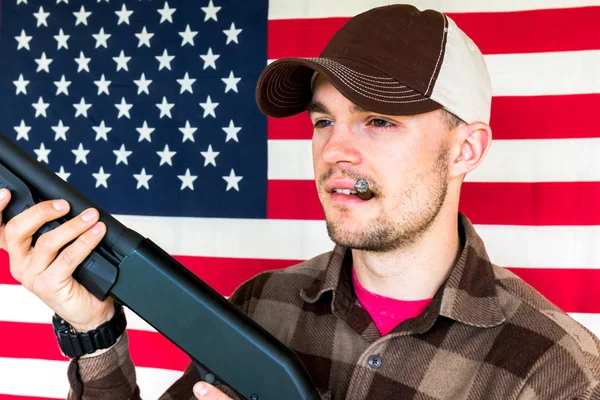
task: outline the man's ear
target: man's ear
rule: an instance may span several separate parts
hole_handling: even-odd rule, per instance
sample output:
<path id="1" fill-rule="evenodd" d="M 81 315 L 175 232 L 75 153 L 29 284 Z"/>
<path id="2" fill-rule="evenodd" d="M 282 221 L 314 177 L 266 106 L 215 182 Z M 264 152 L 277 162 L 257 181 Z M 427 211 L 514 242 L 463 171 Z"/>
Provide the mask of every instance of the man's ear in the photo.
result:
<path id="1" fill-rule="evenodd" d="M 492 131 L 488 124 L 481 122 L 476 122 L 469 124 L 463 125 L 456 128 L 456 140 L 455 144 L 454 158 L 451 163 L 449 172 L 451 177 L 458 177 L 463 176 L 474 170 L 483 160 L 487 154 L 491 146 L 492 138 Z"/>

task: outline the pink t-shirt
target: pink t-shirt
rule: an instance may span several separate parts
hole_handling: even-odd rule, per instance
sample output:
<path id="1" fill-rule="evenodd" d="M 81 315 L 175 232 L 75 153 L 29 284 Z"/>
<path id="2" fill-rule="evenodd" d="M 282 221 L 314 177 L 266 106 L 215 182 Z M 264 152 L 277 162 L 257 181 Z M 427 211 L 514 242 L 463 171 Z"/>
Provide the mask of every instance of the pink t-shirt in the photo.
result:
<path id="1" fill-rule="evenodd" d="M 355 269 L 352 267 L 353 282 L 355 291 L 359 302 L 362 306 L 370 315 L 382 336 L 388 333 L 404 320 L 418 316 L 430 303 L 432 299 L 408 301 L 395 299 L 379 295 L 371 292 L 364 288 L 357 279 Z"/>

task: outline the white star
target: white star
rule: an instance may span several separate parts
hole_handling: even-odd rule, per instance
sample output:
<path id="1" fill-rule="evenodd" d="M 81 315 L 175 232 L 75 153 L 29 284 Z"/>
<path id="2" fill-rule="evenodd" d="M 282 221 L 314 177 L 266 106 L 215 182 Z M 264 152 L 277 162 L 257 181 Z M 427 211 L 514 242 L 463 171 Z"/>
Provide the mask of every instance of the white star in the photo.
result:
<path id="1" fill-rule="evenodd" d="M 64 2 L 65 4 L 69 4 L 68 1 L 69 0 L 57 0 L 56 4 L 61 4 L 59 3 Z"/>
<path id="2" fill-rule="evenodd" d="M 143 72 L 139 80 L 134 80 L 134 82 L 138 87 L 138 91 L 137 93 L 138 95 L 144 92 L 149 95 L 149 86 L 152 82 L 152 80 L 147 80 L 144 73 Z"/>
<path id="3" fill-rule="evenodd" d="M 226 93 L 230 90 L 232 90 L 236 92 L 237 93 L 238 92 L 237 85 L 240 82 L 241 78 L 237 78 L 233 75 L 233 71 L 231 71 L 229 77 L 227 78 L 222 78 L 222 82 L 226 83 L 225 93 Z"/>
<path id="4" fill-rule="evenodd" d="M 143 140 L 148 140 L 146 141 L 151 142 L 151 135 L 155 130 L 155 128 L 149 128 L 149 127 L 146 121 L 144 121 L 143 126 L 139 128 L 136 128 L 136 129 L 140 135 L 138 141 L 139 143 Z"/>
<path id="5" fill-rule="evenodd" d="M 236 141 L 237 142 L 239 142 L 237 135 L 237 133 L 243 128 L 239 127 L 235 127 L 234 124 L 233 120 L 230 120 L 229 126 L 228 127 L 224 127 L 222 128 L 227 134 L 225 141 L 226 143 L 230 140 L 232 139 Z"/>
<path id="6" fill-rule="evenodd" d="M 160 23 L 162 23 L 165 21 L 173 22 L 172 17 L 172 16 L 176 10 L 175 8 L 169 8 L 168 2 L 165 2 L 163 9 L 159 9 L 157 10 L 160 15 L 161 13 L 161 18 Z"/>
<path id="7" fill-rule="evenodd" d="M 215 61 L 221 56 L 219 55 L 214 55 L 211 48 L 209 48 L 207 54 L 205 55 L 200 55 L 200 56 L 204 61 L 203 69 L 205 69 L 209 66 L 216 70 L 216 66 Z"/>
<path id="8" fill-rule="evenodd" d="M 22 74 L 20 74 L 18 80 L 14 81 L 13 82 L 13 83 L 16 87 L 16 93 L 14 94 L 18 95 L 20 93 L 27 94 L 26 86 L 31 82 L 29 81 L 24 79 Z"/>
<path id="9" fill-rule="evenodd" d="M 149 49 L 150 47 L 150 39 L 155 35 L 152 33 L 148 33 L 145 26 L 144 26 L 141 32 L 134 35 L 139 39 L 138 48 L 142 46 L 142 45 L 146 45 Z"/>
<path id="10" fill-rule="evenodd" d="M 183 40 L 181 45 L 182 47 L 187 43 L 188 43 L 192 46 L 194 46 L 194 37 L 199 33 L 196 31 L 191 31 L 190 28 L 189 24 L 188 24 L 185 31 L 179 33 Z"/>
<path id="11" fill-rule="evenodd" d="M 166 163 L 172 166 L 172 157 L 177 153 L 174 151 L 169 151 L 169 149 L 168 144 L 166 144 L 163 151 L 158 151 L 157 153 L 161 158 L 159 166 L 161 166 L 165 163 Z"/>
<path id="12" fill-rule="evenodd" d="M 50 104 L 48 103 L 44 103 L 42 97 L 40 96 L 37 103 L 33 103 L 32 105 L 35 109 L 36 111 L 35 116 L 36 118 L 41 115 L 44 117 L 48 117 L 46 111 Z"/>
<path id="13" fill-rule="evenodd" d="M 211 164 L 216 167 L 216 156 L 217 156 L 221 153 L 219 152 L 214 152 L 210 143 L 206 152 L 200 152 L 201 154 L 205 159 L 204 166 L 208 166 L 206 165 Z"/>
<path id="14" fill-rule="evenodd" d="M 47 21 L 47 19 L 50 14 L 45 12 L 44 11 L 42 6 L 40 6 L 39 10 L 37 13 L 33 13 L 33 14 L 37 20 L 37 22 L 36 27 L 40 27 L 41 25 L 48 26 Z"/>
<path id="15" fill-rule="evenodd" d="M 94 173 L 92 174 L 95 179 L 96 179 L 96 183 L 95 187 L 98 188 L 99 186 L 103 186 L 108 189 L 108 185 L 107 181 L 111 174 L 108 174 L 104 171 L 102 166 L 101 166 L 98 173 Z"/>
<path id="16" fill-rule="evenodd" d="M 236 43 L 240 43 L 238 41 L 238 37 L 237 37 L 242 31 L 242 29 L 235 29 L 235 24 L 232 22 L 229 30 L 224 30 L 222 31 L 226 34 L 227 38 L 226 44 L 228 44 L 232 41 Z"/>
<path id="17" fill-rule="evenodd" d="M 62 28 L 59 31 L 59 35 L 55 35 L 54 37 L 57 42 L 57 49 L 61 49 L 63 47 L 68 50 L 68 46 L 67 42 L 70 37 L 70 35 L 65 35 Z"/>
<path id="18" fill-rule="evenodd" d="M 27 4 L 27 0 L 17 0 L 17 5 L 22 4 L 20 3 Z"/>
<path id="19" fill-rule="evenodd" d="M 21 122 L 19 126 L 15 127 L 14 128 L 17 133 L 17 137 L 16 140 L 18 140 L 22 138 L 26 140 L 28 142 L 29 138 L 28 134 L 31 129 L 31 127 L 25 125 L 24 120 L 21 120 Z"/>
<path id="20" fill-rule="evenodd" d="M 163 116 L 168 116 L 168 118 L 172 118 L 170 110 L 174 107 L 175 103 L 168 103 L 165 96 L 163 96 L 162 103 L 155 105 L 161 110 L 159 119 L 160 118 L 162 119 Z"/>
<path id="21" fill-rule="evenodd" d="M 188 74 L 187 71 L 183 79 L 177 79 L 177 81 L 181 86 L 180 93 L 181 95 L 184 91 L 188 91 L 193 94 L 192 84 L 197 80 L 195 79 L 190 79 Z"/>
<path id="22" fill-rule="evenodd" d="M 135 174 L 133 175 L 136 180 L 137 180 L 137 184 L 136 189 L 140 189 L 143 185 L 146 189 L 149 189 L 149 185 L 148 182 L 152 177 L 152 175 L 147 175 L 144 167 L 142 170 L 140 174 Z"/>
<path id="23" fill-rule="evenodd" d="M 37 157 L 37 161 L 40 162 L 42 161 L 48 164 L 49 164 L 49 162 L 48 157 L 51 151 L 50 149 L 46 149 L 44 143 L 42 142 L 39 149 L 34 149 L 35 154 L 36 152 Z"/>
<path id="24" fill-rule="evenodd" d="M 78 64 L 78 68 L 77 72 L 79 72 L 83 70 L 85 70 L 90 73 L 89 67 L 89 63 L 91 59 L 92 58 L 86 58 L 83 52 L 81 51 L 80 50 L 80 56 L 74 60 Z"/>
<path id="25" fill-rule="evenodd" d="M 174 56 L 169 56 L 166 49 L 165 49 L 162 56 L 155 56 L 155 57 L 160 63 L 159 67 L 159 71 L 163 69 L 164 68 L 171 70 L 171 64 L 170 66 L 171 61 L 176 57 Z"/>
<path id="26" fill-rule="evenodd" d="M 216 118 L 215 110 L 219 103 L 212 103 L 210 96 L 207 96 L 207 101 L 204 103 L 199 103 L 200 105 L 204 110 L 203 118 L 204 118 L 208 115 L 211 115 Z"/>
<path id="27" fill-rule="evenodd" d="M 46 58 L 45 52 L 43 52 L 41 58 L 37 59 L 35 59 L 35 61 L 38 65 L 36 72 L 39 72 L 43 70 L 47 72 L 51 72 L 49 70 L 49 66 L 52 62 L 54 60 Z"/>
<path id="28" fill-rule="evenodd" d="M 226 191 L 228 191 L 233 188 L 237 191 L 239 191 L 239 187 L 238 185 L 239 181 L 243 179 L 243 177 L 241 176 L 236 176 L 233 169 L 232 168 L 229 176 L 223 176 L 223 179 L 227 182 L 227 186 Z"/>
<path id="29" fill-rule="evenodd" d="M 132 153 L 132 151 L 127 151 L 125 148 L 124 144 L 122 144 L 119 150 L 113 150 L 113 153 L 117 156 L 116 165 L 117 165 L 121 162 L 122 162 L 127 165 L 128 165 L 128 159 L 127 159 Z"/>
<path id="30" fill-rule="evenodd" d="M 125 102 L 125 98 L 123 96 L 120 104 L 115 104 L 115 106 L 119 111 L 118 118 L 122 118 L 120 117 L 125 116 L 129 119 L 130 119 L 130 115 L 129 111 L 133 106 L 133 104 L 129 104 Z"/>
<path id="31" fill-rule="evenodd" d="M 102 120 L 99 126 L 96 126 L 92 127 L 96 133 L 95 141 L 96 140 L 97 141 L 101 138 L 106 141 L 108 141 L 107 133 L 108 133 L 113 129 L 110 127 L 106 127 L 104 120 Z"/>
<path id="32" fill-rule="evenodd" d="M 197 178 L 197 176 L 193 175 L 190 174 L 190 172 L 189 167 L 186 171 L 185 175 L 178 175 L 178 177 L 182 182 L 182 184 L 180 190 L 182 190 L 186 188 L 187 187 L 191 189 L 192 190 L 194 190 L 193 183 Z"/>
<path id="33" fill-rule="evenodd" d="M 52 130 L 54 130 L 55 134 L 55 141 L 58 141 L 58 139 L 62 139 L 67 142 L 66 133 L 70 128 L 62 123 L 62 120 L 59 120 L 59 124 L 56 126 L 51 126 Z"/>
<path id="34" fill-rule="evenodd" d="M 113 59 L 117 64 L 117 71 L 121 70 L 119 69 L 125 69 L 123 70 L 128 71 L 128 66 L 127 64 L 131 58 L 132 57 L 126 57 L 123 50 L 121 50 L 119 57 L 113 57 Z"/>
<path id="35" fill-rule="evenodd" d="M 217 12 L 222 8 L 220 7 L 215 7 L 212 0 L 210 0 L 208 7 L 203 7 L 201 8 L 204 13 L 205 11 L 205 17 L 204 22 L 205 22 L 209 19 L 213 19 L 217 22 Z"/>
<path id="36" fill-rule="evenodd" d="M 101 93 L 105 93 L 110 96 L 109 90 L 109 86 L 112 82 L 110 81 L 105 80 L 105 76 L 103 73 L 101 76 L 101 80 L 95 81 L 94 82 L 96 86 L 97 84 L 98 89 L 98 93 L 96 94 L 100 95 Z"/>
<path id="37" fill-rule="evenodd" d="M 54 83 L 57 87 L 56 95 L 63 93 L 68 96 L 69 95 L 68 88 L 71 83 L 71 81 L 66 81 L 65 76 L 63 74 L 60 81 L 54 81 Z"/>
<path id="38" fill-rule="evenodd" d="M 79 164 L 77 163 L 82 162 L 87 165 L 87 156 L 90 151 L 91 150 L 85 150 L 81 142 L 76 150 L 72 150 L 72 152 L 76 157 L 75 164 Z"/>
<path id="39" fill-rule="evenodd" d="M 75 24 L 75 26 L 82 24 L 87 26 L 87 18 L 93 13 L 91 12 L 86 12 L 86 11 L 83 5 L 82 4 L 80 11 L 76 12 L 73 12 L 73 15 L 77 18 Z"/>
<path id="40" fill-rule="evenodd" d="M 69 177 L 71 174 L 65 171 L 63 166 L 61 166 L 59 172 L 55 174 L 65 181 L 67 181 Z"/>
<path id="41" fill-rule="evenodd" d="M 184 141 L 189 140 L 192 142 L 195 142 L 194 137 L 195 136 L 193 136 L 197 129 L 190 126 L 190 124 L 188 120 L 186 120 L 186 122 L 185 127 L 178 129 L 183 133 L 183 137 L 182 142 L 186 142 Z"/>
<path id="42" fill-rule="evenodd" d="M 116 13 L 119 18 L 117 24 L 120 25 L 121 23 L 125 23 L 128 25 L 130 24 L 129 19 L 129 18 L 133 13 L 133 11 L 128 11 L 124 3 L 120 11 L 115 11 L 115 15 Z"/>
<path id="43" fill-rule="evenodd" d="M 92 34 L 92 35 L 96 41 L 96 45 L 95 48 L 102 46 L 105 48 L 108 48 L 107 40 L 113 35 L 107 34 L 104 32 L 104 28 L 102 27 L 99 32 L 98 34 Z"/>
<path id="44" fill-rule="evenodd" d="M 79 104 L 73 104 L 73 105 L 77 111 L 76 110 L 75 118 L 76 118 L 80 115 L 84 116 L 86 118 L 88 117 L 87 112 L 92 106 L 92 104 L 86 104 L 85 101 L 84 97 L 82 97 Z"/>
<path id="45" fill-rule="evenodd" d="M 30 51 L 29 43 L 32 39 L 32 36 L 27 36 L 24 30 L 22 30 L 20 36 L 15 36 L 15 38 L 18 42 L 18 45 L 17 50 L 21 50 L 19 49 L 24 48 Z"/>

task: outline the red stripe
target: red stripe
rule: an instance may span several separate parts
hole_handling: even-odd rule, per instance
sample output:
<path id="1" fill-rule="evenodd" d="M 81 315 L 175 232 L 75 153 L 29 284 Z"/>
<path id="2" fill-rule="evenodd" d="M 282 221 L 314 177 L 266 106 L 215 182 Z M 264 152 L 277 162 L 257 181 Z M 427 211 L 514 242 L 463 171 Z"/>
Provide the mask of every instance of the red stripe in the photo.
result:
<path id="1" fill-rule="evenodd" d="M 583 95 L 525 96 L 494 97 L 492 103 L 492 111 L 490 124 L 492 128 L 494 140 L 522 139 L 588 138 L 600 138 L 600 120 L 596 114 L 588 111 L 600 109 L 600 94 L 585 94 Z M 308 140 L 312 138 L 312 123 L 305 112 L 295 116 L 287 118 L 268 118 L 268 137 L 272 140 L 298 139 Z"/>
<path id="2" fill-rule="evenodd" d="M 600 37 L 597 33 L 597 22 L 600 18 L 600 6 L 588 7 L 511 12 L 471 13 L 448 13 L 465 33 L 470 36 L 484 54 L 528 53 L 562 51 L 591 50 L 600 48 Z M 268 59 L 276 59 L 286 57 L 313 57 L 318 56 L 335 33 L 350 18 L 346 17 L 270 20 L 268 24 Z"/>
<path id="3" fill-rule="evenodd" d="M 600 225 L 600 214 L 597 210 L 600 203 L 600 182 L 562 182 L 540 183 L 491 183 L 467 182 L 463 185 L 459 207 L 475 224 L 512 225 Z M 316 193 L 315 183 L 311 180 L 270 180 L 268 186 L 268 197 L 267 214 L 269 219 L 285 219 L 320 220 L 324 219 L 322 208 Z"/>

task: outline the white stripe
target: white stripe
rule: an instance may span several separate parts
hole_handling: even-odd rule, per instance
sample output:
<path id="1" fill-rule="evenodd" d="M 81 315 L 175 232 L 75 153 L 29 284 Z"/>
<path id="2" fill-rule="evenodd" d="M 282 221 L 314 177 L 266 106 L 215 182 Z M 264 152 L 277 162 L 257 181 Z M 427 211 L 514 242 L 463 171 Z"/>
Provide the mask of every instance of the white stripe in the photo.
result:
<path id="1" fill-rule="evenodd" d="M 592 332 L 592 333 L 600 338 L 600 314 L 582 313 L 568 313 L 573 318 Z"/>
<path id="2" fill-rule="evenodd" d="M 467 175 L 465 181 L 476 182 L 557 182 L 580 181 L 600 181 L 600 138 L 590 139 L 547 139 L 525 140 L 493 140 L 489 153 L 476 170 Z M 268 178 L 272 180 L 314 180 L 311 144 L 311 140 L 268 140 Z"/>
<path id="3" fill-rule="evenodd" d="M 320 0 L 271 0 L 269 4 L 269 19 L 328 18 L 326 17 L 352 16 L 375 7 L 396 3 L 392 1 L 382 0 L 356 0 L 330 1 L 324 2 Z M 578 7 L 600 5 L 600 1 L 596 0 L 529 0 L 525 1 L 519 0 L 463 0 L 459 1 L 437 0 L 406 1 L 420 9 L 435 9 L 444 12 L 495 12 Z"/>

